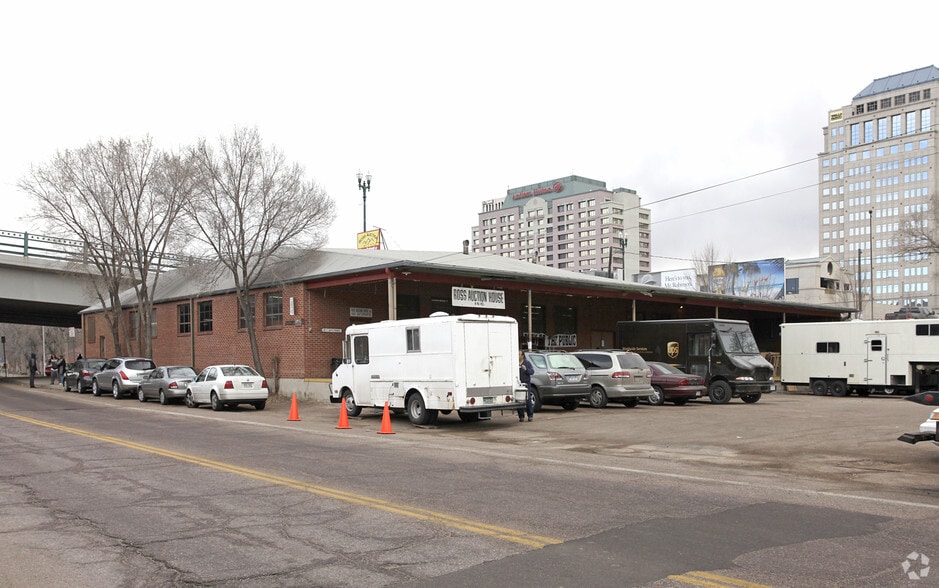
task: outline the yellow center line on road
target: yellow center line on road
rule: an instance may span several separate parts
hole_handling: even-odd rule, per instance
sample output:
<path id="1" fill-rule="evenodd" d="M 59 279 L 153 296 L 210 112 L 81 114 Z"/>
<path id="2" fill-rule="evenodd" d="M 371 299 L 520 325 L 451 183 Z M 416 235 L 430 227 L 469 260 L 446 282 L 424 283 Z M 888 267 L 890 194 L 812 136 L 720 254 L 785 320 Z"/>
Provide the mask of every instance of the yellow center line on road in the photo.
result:
<path id="1" fill-rule="evenodd" d="M 0 415 L 16 420 L 145 452 L 269 483 L 274 484 L 349 503 L 368 507 L 480 535 L 492 537 L 536 548 L 563 543 L 558 539 L 534 535 L 525 532 L 379 499 L 246 468 L 138 443 L 115 437 L 108 436 L 1 411 Z"/>
<path id="2" fill-rule="evenodd" d="M 669 575 L 668 579 L 705 588 L 727 588 L 730 586 L 745 588 L 772 588 L 766 585 L 749 582 L 730 577 L 724 576 L 702 571 L 692 571 L 682 575 Z"/>

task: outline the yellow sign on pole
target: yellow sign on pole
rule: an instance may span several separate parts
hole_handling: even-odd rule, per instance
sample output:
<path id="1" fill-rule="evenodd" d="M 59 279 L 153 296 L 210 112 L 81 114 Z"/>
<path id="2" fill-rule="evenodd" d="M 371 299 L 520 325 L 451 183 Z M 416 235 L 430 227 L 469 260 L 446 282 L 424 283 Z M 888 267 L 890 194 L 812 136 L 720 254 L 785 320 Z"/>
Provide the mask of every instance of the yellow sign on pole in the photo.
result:
<path id="1" fill-rule="evenodd" d="M 369 231 L 361 232 L 357 234 L 357 249 L 381 249 L 381 233 L 379 229 Z"/>

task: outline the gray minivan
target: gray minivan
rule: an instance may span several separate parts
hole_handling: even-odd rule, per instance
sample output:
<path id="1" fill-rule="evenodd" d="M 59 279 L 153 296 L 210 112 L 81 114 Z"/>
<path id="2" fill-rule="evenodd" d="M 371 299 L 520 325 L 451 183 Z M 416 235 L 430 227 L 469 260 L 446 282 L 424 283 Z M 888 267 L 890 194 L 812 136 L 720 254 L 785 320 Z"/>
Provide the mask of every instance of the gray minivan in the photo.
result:
<path id="1" fill-rule="evenodd" d="M 581 350 L 573 353 L 582 363 L 586 369 L 590 392 L 589 397 L 590 405 L 595 408 L 604 408 L 609 401 L 620 402 L 628 407 L 636 407 L 640 400 L 648 397 L 654 393 L 651 382 L 652 374 L 644 359 L 636 353 L 618 350 Z"/>
<path id="2" fill-rule="evenodd" d="M 579 359 L 569 352 L 558 351 L 529 351 L 524 354 L 533 365 L 534 373 L 531 377 L 531 390 L 534 411 L 539 411 L 543 404 L 560 405 L 566 410 L 575 410 L 582 400 L 586 400 L 589 393 L 589 386 L 585 377 L 587 373 Z"/>

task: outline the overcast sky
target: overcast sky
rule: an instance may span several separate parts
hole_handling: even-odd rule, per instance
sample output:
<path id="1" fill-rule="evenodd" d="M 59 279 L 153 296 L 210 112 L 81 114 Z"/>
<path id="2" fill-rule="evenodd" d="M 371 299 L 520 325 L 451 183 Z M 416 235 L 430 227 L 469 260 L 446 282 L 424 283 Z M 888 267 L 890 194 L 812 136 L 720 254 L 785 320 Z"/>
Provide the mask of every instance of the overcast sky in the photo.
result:
<path id="1" fill-rule="evenodd" d="M 367 200 L 367 225 L 383 228 L 388 249 L 459 251 L 486 200 L 504 197 L 507 189 L 574 174 L 636 190 L 653 213 L 653 271 L 691 267 L 694 255 L 711 243 L 726 260 L 817 256 L 817 158 L 828 110 L 842 106 L 874 79 L 939 63 L 934 31 L 939 18 L 939 2 L 823 2 L 510 2 L 276 2 L 39 1 L 6 3 L 0 8 L 3 96 L 0 112 L 0 230 L 44 232 L 29 220 L 29 201 L 15 186 L 31 164 L 48 162 L 57 151 L 81 147 L 98 139 L 152 137 L 161 148 L 174 149 L 231 132 L 237 126 L 257 127 L 266 144 L 282 149 L 289 160 L 299 162 L 339 205 L 327 245 L 352 248 L 362 225 L 362 195 L 356 185 L 356 171 L 373 173 Z"/>

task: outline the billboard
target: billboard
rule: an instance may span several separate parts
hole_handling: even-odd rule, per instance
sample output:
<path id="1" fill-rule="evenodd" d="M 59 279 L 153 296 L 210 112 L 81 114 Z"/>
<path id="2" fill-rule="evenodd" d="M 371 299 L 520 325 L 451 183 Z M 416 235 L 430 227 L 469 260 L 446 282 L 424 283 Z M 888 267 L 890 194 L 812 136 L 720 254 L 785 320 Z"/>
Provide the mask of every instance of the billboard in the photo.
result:
<path id="1" fill-rule="evenodd" d="M 684 269 L 680 270 L 675 270 L 659 272 L 653 272 L 638 274 L 633 274 L 633 281 L 637 283 L 657 286 L 661 286 L 665 288 L 694 291 L 698 291 L 697 280 L 697 275 L 694 269 Z"/>
<path id="2" fill-rule="evenodd" d="M 381 249 L 381 233 L 379 228 L 371 231 L 359 232 L 357 235 L 357 249 Z"/>
<path id="3" fill-rule="evenodd" d="M 774 300 L 783 300 L 785 296 L 785 263 L 783 258 L 768 259 L 744 262 L 735 262 L 708 266 L 708 291 L 717 294 L 724 294 Z"/>

